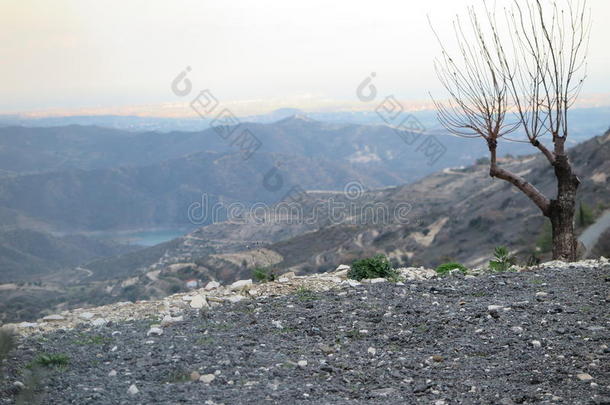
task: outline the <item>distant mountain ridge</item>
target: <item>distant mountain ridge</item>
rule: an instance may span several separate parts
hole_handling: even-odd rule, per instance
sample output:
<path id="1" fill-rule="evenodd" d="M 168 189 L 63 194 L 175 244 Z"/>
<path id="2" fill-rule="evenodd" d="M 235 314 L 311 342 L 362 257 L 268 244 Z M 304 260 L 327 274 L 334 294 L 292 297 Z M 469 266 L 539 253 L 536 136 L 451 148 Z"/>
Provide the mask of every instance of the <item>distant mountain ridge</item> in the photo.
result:
<path id="1" fill-rule="evenodd" d="M 0 127 L 0 212 L 10 210 L 22 219 L 20 223 L 37 223 L 58 231 L 81 231 L 179 226 L 188 225 L 187 208 L 205 193 L 212 199 L 242 202 L 248 204 L 256 202 L 275 203 L 294 185 L 304 190 L 342 190 L 349 183 L 358 182 L 366 189 L 402 184 L 414 180 L 449 164 L 455 166 L 471 162 L 485 150 L 480 142 L 466 146 L 461 138 L 423 133 L 422 137 L 434 136 L 443 142 L 446 152 L 435 164 L 428 164 L 424 153 L 414 145 L 406 145 L 395 130 L 385 125 L 368 126 L 319 122 L 298 114 L 270 124 L 242 123 L 239 130 L 249 130 L 262 144 L 246 162 L 240 157 L 238 146 L 224 139 L 212 129 L 199 132 L 137 133 L 95 127 L 71 126 L 46 128 Z M 283 184 L 277 189 L 263 185 L 265 177 L 273 168 L 277 169 Z M 507 144 L 507 152 L 520 150 L 521 144 Z"/>
<path id="2" fill-rule="evenodd" d="M 489 177 L 487 164 L 442 170 L 411 184 L 375 190 L 364 190 L 355 197 L 342 192 L 320 191 L 305 193 L 300 201 L 304 217 L 310 217 L 321 205 L 322 209 L 311 222 L 285 215 L 275 221 L 257 222 L 253 220 L 221 222 L 204 226 L 183 237 L 151 247 L 110 256 L 85 259 L 75 267 L 56 267 L 40 278 L 42 285 L 10 287 L 0 291 L 3 312 L 12 314 L 7 319 L 28 319 L 50 308 L 48 302 L 61 306 L 99 305 L 120 300 L 149 299 L 184 290 L 187 280 L 217 280 L 227 283 L 252 276 L 254 267 L 266 267 L 278 273 L 289 271 L 306 274 L 332 269 L 339 264 L 380 253 L 387 255 L 396 266 L 435 266 L 443 262 L 455 260 L 470 266 L 483 264 L 489 260 L 494 247 L 505 244 L 523 263 L 533 256 L 545 258 L 540 241 L 545 235 L 544 219 L 534 205 L 507 183 Z M 570 149 L 570 157 L 582 182 L 578 196 L 579 204 L 586 203 L 596 214 L 610 207 L 610 132 Z M 546 193 L 553 196 L 554 182 L 550 167 L 542 156 L 530 155 L 503 159 L 500 164 L 521 174 Z M 330 201 L 345 207 L 355 204 L 356 208 L 371 204 L 383 204 L 392 214 L 402 204 L 410 204 L 404 218 L 393 216 L 378 222 L 367 220 L 365 211 L 347 209 L 330 216 L 328 209 Z M 138 181 L 140 190 L 152 190 L 172 179 L 172 165 L 153 169 L 146 181 Z M 16 269 L 5 275 L 4 280 L 29 280 L 35 272 L 26 273 Z M 35 255 L 36 249 L 23 249 L 28 243 L 10 247 L 35 257 L 30 261 L 35 271 L 36 257 L 49 259 L 49 255 Z M 138 173 L 139 168 L 112 169 L 119 173 Z M 602 243 L 594 251 L 603 254 L 608 244 Z M 223 159 L 238 158 L 227 154 L 212 154 Z M 476 140 L 462 140 L 468 145 Z M 16 211 L 6 210 L 7 217 Z"/>

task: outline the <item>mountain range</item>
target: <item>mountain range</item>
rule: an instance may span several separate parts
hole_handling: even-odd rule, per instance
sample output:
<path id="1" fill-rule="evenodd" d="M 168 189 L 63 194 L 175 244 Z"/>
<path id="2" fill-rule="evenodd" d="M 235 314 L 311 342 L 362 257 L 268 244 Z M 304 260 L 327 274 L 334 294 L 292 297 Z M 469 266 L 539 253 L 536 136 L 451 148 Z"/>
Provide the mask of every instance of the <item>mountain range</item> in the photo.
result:
<path id="1" fill-rule="evenodd" d="M 225 140 L 212 128 L 200 132 L 136 133 L 104 128 L 75 126 L 44 128 L 0 127 L 0 216 L 8 219 L 0 225 L 29 224 L 55 232 L 82 232 L 191 226 L 187 213 L 190 205 L 201 200 L 203 194 L 216 201 L 240 202 L 246 204 L 278 202 L 295 185 L 304 190 L 342 190 L 349 183 L 357 182 L 365 190 L 408 183 L 442 168 L 469 164 L 486 152 L 483 144 L 441 134 L 424 133 L 420 140 L 433 139 L 442 144 L 445 152 L 432 165 L 417 144 L 407 145 L 396 130 L 386 125 L 335 124 L 316 121 L 300 116 L 293 116 L 271 124 L 244 123 L 240 128 L 254 134 L 260 142 L 260 147 L 246 160 L 237 145 Z M 506 143 L 504 152 L 515 154 L 526 150 L 522 144 Z"/>
<path id="2" fill-rule="evenodd" d="M 523 261 L 538 260 L 547 254 L 549 227 L 533 205 L 510 185 L 488 176 L 484 142 L 431 133 L 422 134 L 421 140 L 434 136 L 447 150 L 433 165 L 416 145 L 407 145 L 393 127 L 327 123 L 297 115 L 269 124 L 241 124 L 258 137 L 262 146 L 247 158 L 211 128 L 200 132 L 136 133 L 98 127 L 0 128 L 0 261 L 4 312 L 14 321 L 45 310 L 50 299 L 53 305 L 101 304 L 123 299 L 145 299 L 183 290 L 187 280 L 227 282 L 250 277 L 253 267 L 264 267 L 276 272 L 312 273 L 376 253 L 386 254 L 396 266 L 435 265 L 454 259 L 472 267 L 486 262 L 495 246 L 506 245 Z M 610 160 L 609 132 L 571 148 L 570 156 L 582 181 L 578 202 L 598 217 L 608 208 Z M 501 165 L 519 173 L 549 195 L 554 195 L 554 177 L 545 160 L 536 155 L 513 156 L 532 149 L 522 144 L 503 143 Z M 146 248 L 94 238 L 99 231 L 112 232 L 175 227 L 197 229 L 180 238 Z M 226 212 L 200 220 L 191 216 L 193 204 L 202 206 L 204 196 L 209 206 L 242 206 L 239 216 Z M 298 188 L 298 213 L 281 211 L 282 202 L 292 189 Z M 596 255 L 605 254 L 607 246 L 602 243 L 590 248 Z M 386 213 L 376 218 L 375 210 Z"/>

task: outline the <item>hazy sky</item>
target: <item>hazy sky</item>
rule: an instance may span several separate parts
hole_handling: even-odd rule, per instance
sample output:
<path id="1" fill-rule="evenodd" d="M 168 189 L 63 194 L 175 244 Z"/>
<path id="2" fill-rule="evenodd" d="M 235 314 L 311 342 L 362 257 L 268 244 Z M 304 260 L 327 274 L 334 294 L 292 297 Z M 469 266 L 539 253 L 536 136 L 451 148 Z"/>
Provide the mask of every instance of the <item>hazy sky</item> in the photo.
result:
<path id="1" fill-rule="evenodd" d="M 441 35 L 451 35 L 449 28 L 452 15 L 479 1 L 437 0 L 413 1 L 404 0 L 346 1 L 297 0 L 162 1 L 158 0 L 0 0 L 0 112 L 28 111 L 41 109 L 119 106 L 154 104 L 178 101 L 170 89 L 170 81 L 186 66 L 192 66 L 191 78 L 195 88 L 209 88 L 222 100 L 261 100 L 306 97 L 355 100 L 355 88 L 369 72 L 377 72 L 376 84 L 380 92 L 408 99 L 427 99 L 427 91 L 441 92 L 431 64 L 439 51 L 425 17 L 429 14 Z M 610 93 L 610 57 L 607 43 L 610 38 L 610 2 L 606 0 L 590 0 L 594 21 L 589 54 L 589 74 L 584 93 Z"/>

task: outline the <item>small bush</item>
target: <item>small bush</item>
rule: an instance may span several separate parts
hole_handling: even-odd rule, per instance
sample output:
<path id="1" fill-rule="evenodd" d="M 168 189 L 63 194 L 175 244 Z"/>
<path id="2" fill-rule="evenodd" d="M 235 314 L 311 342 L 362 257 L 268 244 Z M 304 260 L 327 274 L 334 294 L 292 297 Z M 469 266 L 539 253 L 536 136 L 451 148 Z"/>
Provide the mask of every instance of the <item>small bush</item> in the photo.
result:
<path id="1" fill-rule="evenodd" d="M 494 271 L 507 271 L 510 267 L 516 263 L 514 256 L 510 255 L 509 251 L 506 247 L 502 246 L 497 246 L 494 251 L 494 260 L 489 261 L 489 268 Z"/>
<path id="2" fill-rule="evenodd" d="M 467 274 L 468 270 L 466 267 L 461 264 L 457 262 L 450 262 L 439 265 L 436 269 L 436 272 L 440 275 L 447 275 L 450 271 L 455 270 L 459 270 L 462 274 Z"/>
<path id="3" fill-rule="evenodd" d="M 50 368 L 53 367 L 64 367 L 68 365 L 69 361 L 69 357 L 64 354 L 40 354 L 30 363 L 30 367 L 35 366 L 41 366 Z"/>
<path id="4" fill-rule="evenodd" d="M 252 272 L 252 276 L 254 280 L 261 283 L 275 281 L 277 277 L 275 273 L 272 271 L 268 269 L 262 268 L 255 268 Z"/>
<path id="5" fill-rule="evenodd" d="M 383 255 L 379 254 L 370 258 L 361 259 L 353 262 L 351 267 L 347 274 L 348 278 L 357 280 L 377 278 L 382 278 L 395 279 L 398 277 L 398 273 L 393 270 L 387 258 Z"/>

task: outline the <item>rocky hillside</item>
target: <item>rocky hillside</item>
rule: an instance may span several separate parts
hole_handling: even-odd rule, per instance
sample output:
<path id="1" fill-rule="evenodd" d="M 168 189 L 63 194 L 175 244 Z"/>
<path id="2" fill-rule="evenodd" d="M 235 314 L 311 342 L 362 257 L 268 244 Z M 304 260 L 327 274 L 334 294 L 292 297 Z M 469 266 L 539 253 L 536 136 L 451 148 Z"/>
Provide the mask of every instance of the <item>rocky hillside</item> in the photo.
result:
<path id="1" fill-rule="evenodd" d="M 129 258 L 133 274 L 139 272 L 142 288 L 151 288 L 155 285 L 145 273 L 158 270 L 161 277 L 176 278 L 176 265 L 180 263 L 190 267 L 189 277 L 227 282 L 250 276 L 251 270 L 257 266 L 301 273 L 311 273 L 374 254 L 383 253 L 392 259 L 395 265 L 424 265 L 434 267 L 444 262 L 455 260 L 470 266 L 476 266 L 486 262 L 496 246 L 505 245 L 523 262 L 548 259 L 550 229 L 534 205 L 508 183 L 489 177 L 487 164 L 481 164 L 459 169 L 446 169 L 410 185 L 362 193 L 353 199 L 342 193 L 308 193 L 300 202 L 301 218 L 278 217 L 272 207 L 265 216 L 267 221 L 226 222 L 203 227 L 167 246 L 162 257 L 142 256 L 142 252 L 90 264 L 94 269 L 125 267 L 125 258 Z M 610 132 L 570 149 L 571 159 L 582 182 L 578 197 L 580 206 L 590 207 L 593 216 L 598 216 L 610 207 L 610 180 L 606 174 L 610 172 Z M 501 163 L 505 168 L 519 173 L 551 197 L 556 193 L 552 170 L 542 156 L 533 155 L 516 158 L 505 158 Z M 380 205 L 390 215 L 386 218 L 372 218 L 370 208 Z M 587 225 L 577 222 L 577 231 L 582 232 Z M 395 215 L 406 205 L 405 217 Z M 331 212 L 329 207 L 343 207 Z"/>
<path id="2" fill-rule="evenodd" d="M 510 272 L 462 276 L 459 272 L 439 279 L 426 269 L 402 269 L 398 283 L 376 278 L 363 283 L 345 279 L 347 269 L 341 268 L 334 272 L 304 277 L 287 274 L 274 283 L 254 285 L 244 280 L 225 287 L 212 283 L 203 289 L 151 302 L 124 303 L 51 315 L 35 323 L 17 325 L 21 338 L 16 348 L 9 352 L 3 370 L 7 375 L 0 380 L 0 399 L 5 403 L 196 403 L 219 404 L 266 403 L 417 403 L 437 405 L 495 403 L 507 405 L 533 403 L 610 404 L 610 320 L 607 315 L 610 263 L 605 259 L 568 264 L 556 262 Z"/>
<path id="3" fill-rule="evenodd" d="M 61 269 L 74 267 L 81 263 L 104 257 L 120 255 L 135 250 L 136 246 L 123 245 L 109 241 L 103 241 L 80 235 L 72 235 L 60 237 L 44 232 L 18 228 L 0 229 L 0 283 L 13 282 L 28 282 L 37 281 L 41 278 Z"/>
<path id="4" fill-rule="evenodd" d="M 0 291 L 5 323 L 48 313 L 55 308 L 105 304 L 122 300 L 159 298 L 186 289 L 186 283 L 192 279 L 202 284 L 212 280 L 228 283 L 251 276 L 254 267 L 267 267 L 278 273 L 292 271 L 298 274 L 310 274 L 379 253 L 389 256 L 395 266 L 423 265 L 433 267 L 453 259 L 471 267 L 487 262 L 496 246 L 505 245 L 524 263 L 548 258 L 550 230 L 534 205 L 504 181 L 490 179 L 487 165 L 481 164 L 459 169 L 446 169 L 410 185 L 371 191 L 359 190 L 355 196 L 339 192 L 307 192 L 299 201 L 300 215 L 279 212 L 273 207 L 258 215 L 268 219 L 244 217 L 203 227 L 181 238 L 149 248 L 97 260 L 45 276 L 42 286 L 11 288 Z M 606 173 L 610 173 L 610 132 L 575 147 L 569 152 L 582 181 L 579 198 L 595 217 L 609 207 L 610 189 Z M 521 174 L 550 195 L 554 193 L 554 180 L 548 164 L 537 155 L 503 159 L 502 165 Z M 374 219 L 369 208 L 380 205 L 390 216 Z M 595 255 L 608 255 L 601 240 L 599 247 L 592 250 Z M 406 209 L 403 217 L 395 216 L 401 207 Z M 460 140 L 469 144 L 476 140 Z M 580 233 L 586 226 L 578 226 Z"/>

